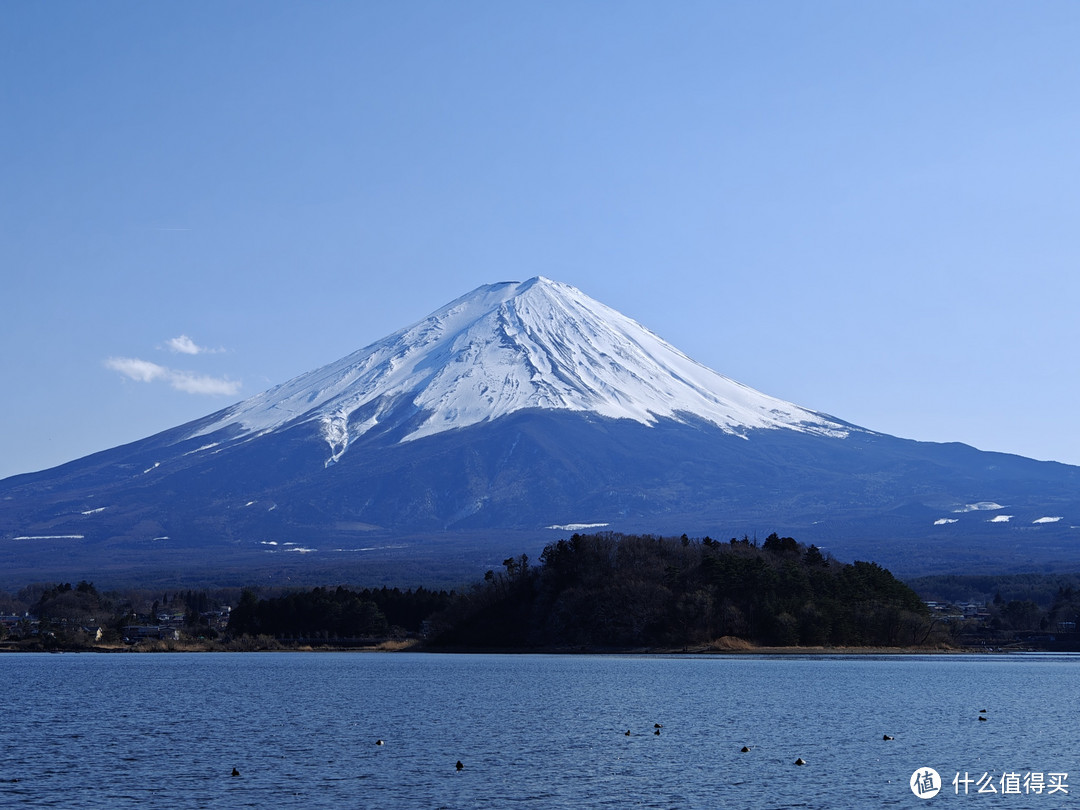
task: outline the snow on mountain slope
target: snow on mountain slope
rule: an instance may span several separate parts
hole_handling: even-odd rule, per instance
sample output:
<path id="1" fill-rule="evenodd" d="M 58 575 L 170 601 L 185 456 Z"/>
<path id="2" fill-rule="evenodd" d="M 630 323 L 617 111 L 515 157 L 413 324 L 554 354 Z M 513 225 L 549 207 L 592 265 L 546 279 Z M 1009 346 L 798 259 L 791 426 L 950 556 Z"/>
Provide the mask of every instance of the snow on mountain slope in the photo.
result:
<path id="1" fill-rule="evenodd" d="M 507 282 L 480 287 L 413 325 L 329 365 L 300 376 L 225 410 L 218 420 L 203 425 L 196 435 L 206 435 L 233 425 L 246 437 L 305 422 L 316 421 L 331 451 L 327 464 L 337 461 L 355 439 L 377 425 L 396 427 L 411 420 L 412 427 L 403 442 L 494 419 L 528 407 L 580 411 L 652 425 L 659 418 L 698 417 L 736 435 L 753 428 L 779 428 L 844 437 L 850 428 L 830 418 L 750 389 L 697 363 L 636 322 L 567 285 L 538 276 L 525 282 Z"/>

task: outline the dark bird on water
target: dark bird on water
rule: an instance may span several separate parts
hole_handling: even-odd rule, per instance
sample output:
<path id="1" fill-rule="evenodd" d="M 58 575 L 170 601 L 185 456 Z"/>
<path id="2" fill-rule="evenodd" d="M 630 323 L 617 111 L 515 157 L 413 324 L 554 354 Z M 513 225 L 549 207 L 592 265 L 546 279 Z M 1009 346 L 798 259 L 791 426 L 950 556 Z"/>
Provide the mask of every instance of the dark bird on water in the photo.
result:
<path id="1" fill-rule="evenodd" d="M 381 739 L 377 739 L 375 743 L 378 747 L 384 745 L 384 741 Z"/>
<path id="2" fill-rule="evenodd" d="M 801 766 L 806 764 L 806 763 L 801 757 L 796 760 L 794 764 L 798 766 Z"/>
<path id="3" fill-rule="evenodd" d="M 231 774 L 233 777 L 240 776 L 240 772 L 234 767 Z"/>
<path id="4" fill-rule="evenodd" d="M 660 729 L 658 728 L 654 731 L 654 735 L 660 735 Z"/>
<path id="5" fill-rule="evenodd" d="M 456 766 L 455 766 L 458 771 L 462 770 L 464 767 L 463 763 L 459 760 L 458 762 L 457 760 Z"/>
<path id="6" fill-rule="evenodd" d="M 980 715 L 978 718 L 979 721 L 987 721 L 987 717 Z"/>
<path id="7" fill-rule="evenodd" d="M 656 723 L 654 723 L 654 727 L 655 729 L 659 729 L 663 727 L 662 724 Z"/>
<path id="8" fill-rule="evenodd" d="M 741 752 L 745 753 L 750 752 L 750 748 L 746 746 L 741 747 Z"/>
<path id="9" fill-rule="evenodd" d="M 890 736 L 886 734 L 884 735 L 883 736 L 883 741 L 893 740 L 895 738 L 892 736 Z"/>
<path id="10" fill-rule="evenodd" d="M 625 732 L 625 736 L 631 736 L 631 732 L 632 731 L 628 730 Z"/>

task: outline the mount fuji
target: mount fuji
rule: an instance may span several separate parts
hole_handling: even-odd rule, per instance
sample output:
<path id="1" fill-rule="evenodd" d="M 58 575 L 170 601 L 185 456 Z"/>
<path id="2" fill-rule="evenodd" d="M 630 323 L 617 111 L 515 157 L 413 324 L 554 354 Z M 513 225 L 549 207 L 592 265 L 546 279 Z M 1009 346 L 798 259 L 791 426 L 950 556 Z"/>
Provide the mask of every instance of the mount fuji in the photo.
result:
<path id="1" fill-rule="evenodd" d="M 691 360 L 646 328 L 568 285 L 541 277 L 480 287 L 414 324 L 342 359 L 194 422 L 45 471 L 0 480 L 0 586 L 58 577 L 96 578 L 100 582 L 220 582 L 404 579 L 471 577 L 514 553 L 531 552 L 577 529 L 722 537 L 777 531 L 823 547 L 842 559 L 873 559 L 901 573 L 1024 570 L 1080 565 L 1080 468 L 948 444 L 916 442 L 878 433 L 755 391 Z"/>

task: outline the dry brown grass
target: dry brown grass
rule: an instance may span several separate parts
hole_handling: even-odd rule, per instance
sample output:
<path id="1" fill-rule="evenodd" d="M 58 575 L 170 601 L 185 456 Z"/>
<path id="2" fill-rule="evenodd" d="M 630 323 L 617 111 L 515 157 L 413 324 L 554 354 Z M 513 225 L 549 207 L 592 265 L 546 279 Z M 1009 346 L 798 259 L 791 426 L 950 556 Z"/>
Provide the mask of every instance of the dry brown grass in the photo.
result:
<path id="1" fill-rule="evenodd" d="M 710 642 L 706 647 L 711 651 L 748 651 L 757 649 L 756 645 L 744 639 L 732 636 L 724 636 Z"/>
<path id="2" fill-rule="evenodd" d="M 418 646 L 418 641 L 413 639 L 408 640 L 389 640 L 381 642 L 373 648 L 375 651 L 392 652 L 406 651 Z"/>

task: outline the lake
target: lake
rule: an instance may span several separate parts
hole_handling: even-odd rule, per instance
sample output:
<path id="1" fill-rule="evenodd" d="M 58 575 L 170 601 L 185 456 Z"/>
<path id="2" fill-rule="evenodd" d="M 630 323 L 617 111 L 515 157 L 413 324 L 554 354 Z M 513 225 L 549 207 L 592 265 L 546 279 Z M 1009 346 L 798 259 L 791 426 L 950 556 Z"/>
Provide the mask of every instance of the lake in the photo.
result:
<path id="1" fill-rule="evenodd" d="M 840 808 L 941 806 L 1061 807 L 1080 795 L 1077 656 L 1060 655 L 995 656 L 601 656 L 380 654 L 374 653 L 198 653 L 190 654 L 0 654 L 4 693 L 0 746 L 0 806 L 107 808 L 140 807 L 185 808 Z M 920 799 L 908 785 L 913 773 L 928 767 L 940 772 L 944 785 L 936 799 Z M 972 783 L 952 785 L 958 772 Z M 978 794 L 990 784 L 998 795 Z"/>

